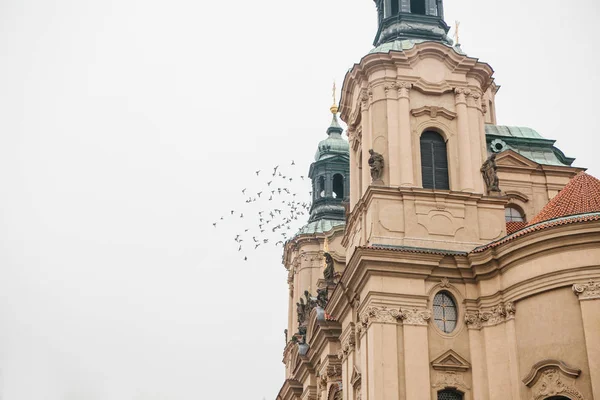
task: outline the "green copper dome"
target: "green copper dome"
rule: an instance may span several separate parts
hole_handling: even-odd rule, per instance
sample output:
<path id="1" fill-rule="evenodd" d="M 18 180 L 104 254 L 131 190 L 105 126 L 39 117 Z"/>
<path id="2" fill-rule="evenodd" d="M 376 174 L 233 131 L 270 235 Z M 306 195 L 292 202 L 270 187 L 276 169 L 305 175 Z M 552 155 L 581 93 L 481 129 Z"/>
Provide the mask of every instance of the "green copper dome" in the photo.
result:
<path id="1" fill-rule="evenodd" d="M 327 130 L 328 138 L 320 142 L 315 156 L 315 161 L 322 160 L 337 155 L 344 155 L 349 156 L 349 144 L 341 135 L 343 131 L 337 119 L 337 117 L 334 113 L 330 127 Z"/>

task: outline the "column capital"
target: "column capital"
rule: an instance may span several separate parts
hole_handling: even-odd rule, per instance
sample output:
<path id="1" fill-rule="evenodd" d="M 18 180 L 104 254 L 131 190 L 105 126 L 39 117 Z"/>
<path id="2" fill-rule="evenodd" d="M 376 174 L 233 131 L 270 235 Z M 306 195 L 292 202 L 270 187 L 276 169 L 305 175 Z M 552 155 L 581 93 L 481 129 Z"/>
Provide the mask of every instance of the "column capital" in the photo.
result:
<path id="1" fill-rule="evenodd" d="M 427 326 L 431 318 L 431 314 L 432 314 L 430 310 L 413 308 L 415 309 L 401 309 L 401 318 L 404 325 Z"/>
<path id="2" fill-rule="evenodd" d="M 483 327 L 494 326 L 505 322 L 515 318 L 516 308 L 513 302 L 507 302 L 505 303 L 501 303 L 489 309 L 484 309 L 469 311 L 465 314 L 465 323 L 469 329 L 480 329 Z"/>
<path id="3" fill-rule="evenodd" d="M 481 109 L 481 97 L 482 97 L 480 93 L 474 90 L 470 90 L 466 95 L 467 105 L 470 107 Z"/>
<path id="4" fill-rule="evenodd" d="M 369 88 L 365 88 L 361 89 L 360 95 L 360 99 L 363 112 L 367 110 L 371 102 L 372 102 L 373 92 L 371 87 L 367 87 Z"/>
<path id="5" fill-rule="evenodd" d="M 595 300 L 600 299 L 600 282 L 595 282 L 591 279 L 589 282 L 581 284 L 574 284 L 572 288 L 575 295 L 577 295 L 580 301 L 585 300 Z"/>
<path id="6" fill-rule="evenodd" d="M 412 87 L 412 83 L 406 81 L 398 80 L 397 80 L 395 84 L 396 87 L 398 91 L 398 98 L 409 98 L 410 91 Z"/>
<path id="7" fill-rule="evenodd" d="M 466 98 L 471 94 L 471 90 L 467 88 L 456 88 L 454 89 L 455 97 L 455 102 L 457 105 L 460 104 L 466 104 L 467 102 Z"/>

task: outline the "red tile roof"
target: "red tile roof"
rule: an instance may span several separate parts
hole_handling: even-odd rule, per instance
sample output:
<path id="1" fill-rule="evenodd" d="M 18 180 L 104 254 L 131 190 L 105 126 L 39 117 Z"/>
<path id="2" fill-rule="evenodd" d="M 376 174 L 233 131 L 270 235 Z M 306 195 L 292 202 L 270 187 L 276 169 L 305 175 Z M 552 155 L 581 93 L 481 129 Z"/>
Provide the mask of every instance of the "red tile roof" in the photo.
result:
<path id="1" fill-rule="evenodd" d="M 509 235 L 518 231 L 526 227 L 527 226 L 527 222 L 523 222 L 509 221 L 511 222 L 506 222 L 507 234 Z"/>
<path id="2" fill-rule="evenodd" d="M 600 212 L 592 213 L 580 215 L 569 216 L 541 222 L 535 225 L 530 225 L 512 234 L 510 234 L 498 240 L 482 246 L 478 247 L 471 251 L 471 253 L 479 253 L 491 248 L 493 248 L 505 243 L 513 240 L 530 233 L 552 227 L 594 221 L 600 221 Z"/>
<path id="3" fill-rule="evenodd" d="M 600 181 L 594 177 L 583 172 L 581 172 L 570 181 L 542 210 L 538 215 L 529 222 L 528 227 L 541 222 L 572 215 L 600 212 Z"/>

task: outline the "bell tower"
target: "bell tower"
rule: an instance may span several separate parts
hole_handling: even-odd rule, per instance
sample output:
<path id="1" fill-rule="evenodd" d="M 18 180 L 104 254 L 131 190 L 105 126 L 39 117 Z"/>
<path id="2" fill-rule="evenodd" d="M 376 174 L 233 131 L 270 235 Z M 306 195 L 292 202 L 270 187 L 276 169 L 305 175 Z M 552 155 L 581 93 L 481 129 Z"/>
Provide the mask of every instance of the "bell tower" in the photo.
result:
<path id="1" fill-rule="evenodd" d="M 388 42 L 396 40 L 431 40 L 443 42 L 447 44 L 453 43 L 447 36 L 449 29 L 448 25 L 444 21 L 443 8 L 443 4 L 442 0 L 375 0 L 378 13 L 378 31 L 374 43 L 375 46 Z"/>
<path id="2" fill-rule="evenodd" d="M 348 260 L 355 247 L 381 245 L 466 251 L 505 235 L 504 204 L 497 192 L 490 193 L 484 182 L 481 170 L 488 157 L 486 146 L 485 123 L 491 121 L 497 86 L 494 82 L 493 71 L 489 65 L 467 55 L 447 37 L 449 26 L 443 21 L 443 0 L 375 0 L 380 21 L 374 48 L 346 74 L 343 87 L 340 108 L 342 120 L 347 123 L 350 146 L 350 210 L 345 239 Z"/>

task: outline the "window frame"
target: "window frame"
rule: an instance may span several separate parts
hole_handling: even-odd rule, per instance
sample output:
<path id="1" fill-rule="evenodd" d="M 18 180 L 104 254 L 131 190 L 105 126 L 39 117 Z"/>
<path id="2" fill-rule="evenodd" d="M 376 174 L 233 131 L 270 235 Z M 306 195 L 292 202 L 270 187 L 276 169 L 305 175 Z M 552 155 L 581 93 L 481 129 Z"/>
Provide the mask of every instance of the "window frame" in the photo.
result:
<path id="1" fill-rule="evenodd" d="M 450 176 L 450 165 L 451 159 L 448 153 L 448 141 L 444 134 L 437 129 L 431 127 L 422 131 L 419 137 L 419 149 L 421 176 L 421 185 L 424 189 L 439 190 L 445 190 L 450 191 L 452 186 Z M 423 152 L 424 142 L 431 147 L 431 170 L 432 175 L 431 178 L 433 182 L 432 187 L 425 185 L 424 162 L 430 161 L 424 158 L 424 150 Z M 440 146 L 443 142 L 445 154 L 445 165 L 436 164 L 436 156 L 435 147 L 436 141 Z M 436 172 L 445 169 L 447 186 L 439 187 L 436 183 Z M 433 135 L 439 137 L 440 141 L 433 140 Z M 425 137 L 427 136 L 432 136 L 429 138 Z"/>

